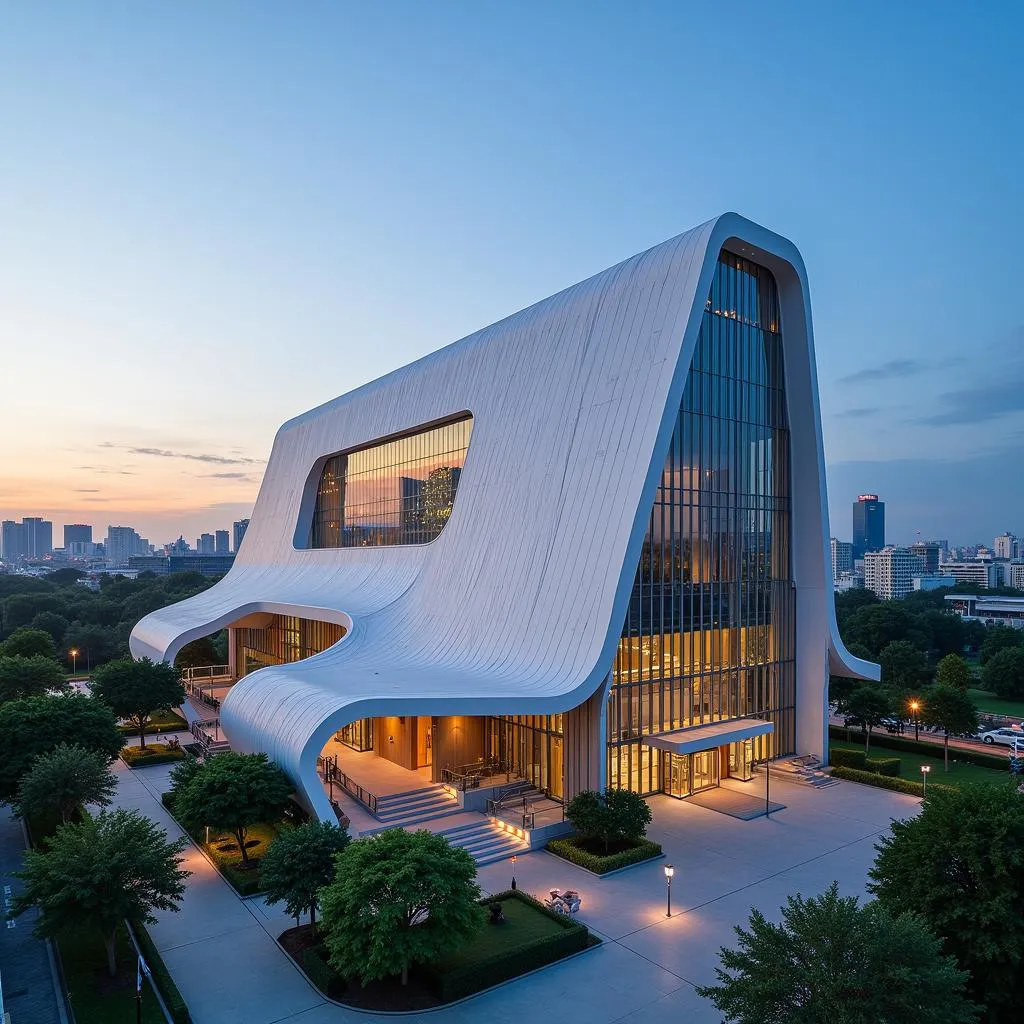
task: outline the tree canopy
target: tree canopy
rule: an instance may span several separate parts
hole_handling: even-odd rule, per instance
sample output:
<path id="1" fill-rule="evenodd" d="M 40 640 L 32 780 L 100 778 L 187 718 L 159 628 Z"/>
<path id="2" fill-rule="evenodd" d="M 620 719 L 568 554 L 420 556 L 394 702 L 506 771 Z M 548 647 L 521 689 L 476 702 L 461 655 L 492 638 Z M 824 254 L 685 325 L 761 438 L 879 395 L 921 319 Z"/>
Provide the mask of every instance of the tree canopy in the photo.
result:
<path id="1" fill-rule="evenodd" d="M 152 713 L 158 710 L 172 709 L 185 701 L 185 692 L 178 669 L 166 663 L 154 662 L 147 658 L 133 660 L 129 658 L 115 661 L 101 667 L 93 675 L 91 686 L 92 695 L 110 706 L 118 716 L 130 722 L 139 731 L 141 747 L 145 747 L 145 727 Z"/>
<path id="2" fill-rule="evenodd" d="M 57 814 L 64 823 L 70 820 L 75 811 L 87 804 L 105 806 L 110 803 L 116 788 L 116 780 L 109 767 L 109 760 L 105 754 L 74 745 L 60 744 L 52 750 L 37 757 L 18 786 L 17 805 L 19 813 L 25 816 Z"/>
<path id="3" fill-rule="evenodd" d="M 566 816 L 583 839 L 601 842 L 607 852 L 614 843 L 634 841 L 643 837 L 652 818 L 650 805 L 637 794 L 624 789 L 608 789 L 603 794 L 596 791 L 586 790 L 580 792 L 571 800 L 566 808 Z"/>
<path id="4" fill-rule="evenodd" d="M 404 985 L 411 963 L 430 961 L 451 951 L 473 936 L 483 920 L 473 858 L 464 850 L 451 846 L 443 836 L 422 830 L 412 833 L 398 828 L 353 841 L 337 858 L 337 873 L 334 881 L 321 892 L 322 916 L 321 926 L 332 965 L 346 978 L 360 978 L 363 983 L 400 974 Z"/>
<path id="5" fill-rule="evenodd" d="M 319 891 L 334 879 L 336 855 L 348 845 L 350 838 L 346 830 L 325 822 L 309 822 L 280 833 L 271 844 L 260 865 L 260 874 L 268 905 L 284 901 L 287 912 L 297 919 L 304 913 L 310 913 L 310 924 L 315 924 L 315 916 L 319 903 Z"/>
<path id="6" fill-rule="evenodd" d="M 700 995 L 711 1000 L 726 1020 L 740 1024 L 763 1024 L 768 1021 L 826 1024 L 965 1024 L 978 1020 L 978 1010 L 966 997 L 967 972 L 960 970 L 954 957 L 944 954 L 939 939 L 913 914 L 894 915 L 876 901 L 860 907 L 856 897 L 840 897 L 836 882 L 820 897 L 790 896 L 782 910 L 782 924 L 773 924 L 758 910 L 752 910 L 748 929 L 737 926 L 738 949 L 721 948 L 717 985 L 696 988 Z"/>
<path id="7" fill-rule="evenodd" d="M 90 697 L 80 694 L 35 696 L 11 701 L 0 704 L 0 777 L 0 799 L 10 801 L 15 799 L 19 782 L 28 771 L 37 757 L 53 749 L 62 743 L 73 744 L 98 752 L 111 761 L 118 756 L 124 742 L 114 715 L 106 705 Z"/>
<path id="8" fill-rule="evenodd" d="M 982 671 L 982 680 L 985 688 L 1004 698 L 1017 699 L 1024 698 L 1024 646 L 1007 646 L 997 651 L 985 665 Z"/>
<path id="9" fill-rule="evenodd" d="M 881 669 L 881 681 L 893 694 L 903 694 L 917 689 L 927 681 L 930 673 L 927 659 L 924 652 L 905 639 L 889 642 L 881 651 L 878 658 Z"/>
<path id="10" fill-rule="evenodd" d="M 1020 648 L 1024 642 L 1024 634 L 1020 631 L 1006 625 L 998 624 L 987 628 L 984 638 L 979 649 L 979 661 L 982 666 L 986 666 L 1000 651 L 1007 649 Z"/>
<path id="11" fill-rule="evenodd" d="M 16 916 L 35 906 L 39 911 L 34 933 L 42 937 L 53 937 L 68 928 L 88 928 L 104 938 L 110 975 L 116 975 L 116 929 L 125 918 L 154 923 L 153 909 L 176 911 L 184 892 L 184 880 L 190 874 L 179 866 L 179 856 L 187 844 L 184 838 L 169 843 L 166 832 L 137 811 L 121 809 L 87 817 L 78 823 L 60 825 L 43 847 L 26 852 L 23 869 L 16 874 L 25 882 L 24 890 L 15 900 L 13 911 Z"/>
<path id="12" fill-rule="evenodd" d="M 880 843 L 868 888 L 892 914 L 918 913 L 943 941 L 945 947 L 970 974 L 969 991 L 977 1001 L 986 1004 L 991 1024 L 1017 1020 L 1024 997 L 1024 800 L 1009 783 L 935 788 L 916 817 L 894 821 Z"/>
<path id="13" fill-rule="evenodd" d="M 243 863 L 248 863 L 246 840 L 249 827 L 262 822 L 274 822 L 280 819 L 294 788 L 287 776 L 263 754 L 247 754 L 227 752 L 212 757 L 205 761 L 185 784 L 175 788 L 174 807 L 176 813 L 191 829 L 207 826 L 231 832 L 237 839 Z"/>
<path id="14" fill-rule="evenodd" d="M 0 656 L 17 656 L 27 658 L 38 656 L 55 660 L 56 653 L 53 639 L 50 633 L 43 629 L 22 627 L 10 634 L 0 646 Z"/>
<path id="15" fill-rule="evenodd" d="M 971 671 L 966 661 L 959 654 L 951 653 L 943 657 L 938 663 L 936 671 L 936 682 L 940 685 L 952 687 L 964 691 L 970 688 L 973 682 Z"/>
<path id="16" fill-rule="evenodd" d="M 29 657 L 17 655 L 18 656 L 0 656 L 0 702 L 44 694 L 53 691 L 66 691 L 69 685 L 58 663 L 51 658 L 38 655 Z"/>
<path id="17" fill-rule="evenodd" d="M 948 771 L 949 741 L 949 734 L 972 734 L 977 731 L 979 722 L 977 709 L 973 701 L 965 691 L 954 687 L 938 684 L 926 694 L 923 706 L 922 718 L 926 723 L 944 729 L 944 754 L 945 770 Z"/>
<path id="18" fill-rule="evenodd" d="M 890 698 L 879 686 L 865 683 L 856 688 L 845 701 L 844 705 L 846 714 L 855 719 L 863 726 L 865 734 L 865 751 L 869 750 L 871 732 L 892 712 L 892 703 Z"/>

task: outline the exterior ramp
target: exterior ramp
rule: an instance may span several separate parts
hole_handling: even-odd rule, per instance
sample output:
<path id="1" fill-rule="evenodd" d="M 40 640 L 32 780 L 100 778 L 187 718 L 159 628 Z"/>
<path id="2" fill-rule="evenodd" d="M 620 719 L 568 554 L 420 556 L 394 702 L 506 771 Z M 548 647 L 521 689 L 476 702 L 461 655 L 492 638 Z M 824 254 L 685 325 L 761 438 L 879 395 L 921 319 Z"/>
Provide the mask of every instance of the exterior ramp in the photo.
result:
<path id="1" fill-rule="evenodd" d="M 234 749 L 267 752 L 292 776 L 305 800 L 327 821 L 333 815 L 315 771 L 317 753 L 334 730 L 360 718 L 393 715 L 552 714 L 576 708 L 602 688 L 612 666 L 651 507 L 666 456 L 719 251 L 726 247 L 769 268 L 778 284 L 784 331 L 786 388 L 792 437 L 794 580 L 797 593 L 797 747 L 823 749 L 827 671 L 877 679 L 878 667 L 851 657 L 839 641 L 832 598 L 823 457 L 807 283 L 801 258 L 792 243 L 734 214 L 725 214 L 287 423 L 279 430 L 243 546 L 229 575 L 205 593 L 145 617 L 131 634 L 132 654 L 171 660 L 182 645 L 251 612 L 267 611 L 339 622 L 349 631 L 335 646 L 304 661 L 258 670 L 233 687 L 222 708 L 222 722 Z M 469 412 L 473 418 L 472 435 L 450 519 L 438 537 L 426 544 L 314 549 L 307 547 L 320 470 L 329 456 Z M 586 784 L 603 784 L 603 746 Z M 604 701 L 595 701 L 596 730 L 603 745 Z"/>

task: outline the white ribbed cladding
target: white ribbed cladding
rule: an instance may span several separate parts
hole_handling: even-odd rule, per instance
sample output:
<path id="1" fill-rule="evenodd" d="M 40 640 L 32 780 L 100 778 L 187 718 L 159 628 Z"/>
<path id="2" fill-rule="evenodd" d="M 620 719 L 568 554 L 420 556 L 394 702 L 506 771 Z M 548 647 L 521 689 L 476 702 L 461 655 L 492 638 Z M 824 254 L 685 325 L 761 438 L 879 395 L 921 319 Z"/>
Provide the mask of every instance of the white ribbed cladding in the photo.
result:
<path id="1" fill-rule="evenodd" d="M 227 578 L 203 594 L 145 617 L 132 633 L 132 654 L 171 659 L 183 644 L 249 611 L 264 610 L 344 622 L 351 630 L 334 648 L 302 662 L 260 670 L 233 688 L 222 709 L 222 722 L 236 749 L 266 751 L 289 771 L 321 816 L 331 815 L 315 773 L 315 758 L 329 734 L 350 720 L 386 714 L 546 714 L 574 708 L 598 688 L 612 663 L 655 489 L 672 431 L 718 253 L 725 245 L 771 269 L 779 284 L 792 445 L 794 578 L 797 589 L 797 732 L 800 748 L 823 752 L 826 654 L 832 651 L 832 670 L 875 678 L 878 668 L 850 657 L 839 641 L 832 604 L 823 461 L 806 281 L 800 256 L 789 242 L 734 214 L 726 214 L 288 423 L 279 430 L 242 551 Z M 450 522 L 436 541 L 418 546 L 300 550 L 292 543 L 311 468 L 323 456 L 463 411 L 474 414 L 473 435 Z"/>

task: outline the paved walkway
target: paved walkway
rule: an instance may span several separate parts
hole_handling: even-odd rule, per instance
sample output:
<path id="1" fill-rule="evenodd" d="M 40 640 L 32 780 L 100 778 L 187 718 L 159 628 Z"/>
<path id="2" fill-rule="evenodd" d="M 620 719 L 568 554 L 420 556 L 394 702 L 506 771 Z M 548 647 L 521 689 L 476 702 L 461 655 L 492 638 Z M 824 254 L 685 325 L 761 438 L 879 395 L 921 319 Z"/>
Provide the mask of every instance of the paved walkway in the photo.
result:
<path id="1" fill-rule="evenodd" d="M 915 798 L 846 782 L 823 790 L 780 781 L 774 794 L 788 806 L 769 818 L 743 821 L 668 797 L 653 798 L 654 822 L 649 834 L 664 846 L 667 858 L 601 880 L 543 851 L 518 857 L 517 882 L 525 891 L 542 894 L 552 887 L 575 888 L 583 894 L 582 920 L 605 940 L 599 948 L 452 1008 L 405 1018 L 437 1024 L 511 1023 L 542 1016 L 575 1024 L 654 1024 L 684 1020 L 691 1024 L 719 1024 L 719 1014 L 695 993 L 694 985 L 713 982 L 718 948 L 734 942 L 733 925 L 745 922 L 753 905 L 774 919 L 789 893 L 815 894 L 838 878 L 843 893 L 862 895 L 876 840 L 893 818 L 914 815 L 920 803 Z M 304 980 L 274 940 L 293 921 L 258 900 L 241 901 L 194 847 L 185 857 L 191 876 L 181 914 L 161 913 L 152 934 L 191 1009 L 195 1024 L 344 1024 L 371 1019 L 328 1003 Z M 131 771 L 118 764 L 118 805 L 137 807 L 176 835 L 180 832 L 158 801 L 166 787 L 167 765 Z M 479 880 L 486 892 L 506 889 L 511 881 L 511 865 L 501 862 L 481 868 Z M 674 863 L 673 918 L 665 917 L 664 863 Z"/>
<path id="2" fill-rule="evenodd" d="M 46 944 L 33 936 L 32 931 L 37 915 L 34 909 L 17 918 L 6 922 L 0 928 L 0 973 L 3 987 L 4 1007 L 15 1024 L 59 1024 L 61 1018 Z M 22 826 L 7 805 L 0 805 L 0 884 L 6 905 L 9 886 L 12 894 L 19 892 L 23 884 L 11 874 L 21 868 L 24 849 Z"/>

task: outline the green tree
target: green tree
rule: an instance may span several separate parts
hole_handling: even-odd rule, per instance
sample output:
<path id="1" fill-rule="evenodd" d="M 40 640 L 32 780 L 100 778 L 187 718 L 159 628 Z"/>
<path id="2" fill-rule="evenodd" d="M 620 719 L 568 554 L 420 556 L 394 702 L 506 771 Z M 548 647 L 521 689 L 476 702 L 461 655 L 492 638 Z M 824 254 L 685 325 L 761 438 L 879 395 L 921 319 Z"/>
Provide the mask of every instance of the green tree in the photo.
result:
<path id="1" fill-rule="evenodd" d="M 970 688 L 973 681 L 970 668 L 964 658 L 958 654 L 950 653 L 945 656 L 937 663 L 936 680 L 940 686 L 947 686 L 964 691 Z"/>
<path id="2" fill-rule="evenodd" d="M 979 662 L 983 667 L 1002 650 L 1021 647 L 1024 642 L 1024 633 L 1011 627 L 1000 624 L 988 627 L 979 649 Z"/>
<path id="3" fill-rule="evenodd" d="M 266 890 L 266 901 L 270 904 L 284 902 L 287 912 L 298 920 L 301 914 L 309 912 L 311 925 L 315 925 L 315 916 L 319 903 L 319 892 L 335 878 L 335 857 L 349 844 L 350 838 L 347 831 L 327 822 L 310 822 L 282 832 L 271 844 L 260 865 L 261 882 Z"/>
<path id="4" fill-rule="evenodd" d="M 177 911 L 189 872 L 180 868 L 179 856 L 187 844 L 184 838 L 169 843 L 166 832 L 136 811 L 121 809 L 87 817 L 79 823 L 61 825 L 42 848 L 26 852 L 23 870 L 16 874 L 25 882 L 24 892 L 15 899 L 13 912 L 16 916 L 35 906 L 40 911 L 34 933 L 41 937 L 52 937 L 69 928 L 87 928 L 101 935 L 106 948 L 109 974 L 116 976 L 116 930 L 124 919 L 154 923 L 153 909 Z"/>
<path id="5" fill-rule="evenodd" d="M 206 636 L 197 639 L 183 646 L 176 656 L 174 661 L 175 667 L 181 669 L 199 666 L 206 666 L 219 664 L 217 653 L 212 636 Z"/>
<path id="6" fill-rule="evenodd" d="M 880 652 L 878 660 L 881 667 L 881 682 L 895 694 L 902 695 L 916 689 L 924 683 L 928 676 L 928 663 L 925 653 L 906 640 L 898 640 L 889 643 Z"/>
<path id="7" fill-rule="evenodd" d="M 566 816 L 583 839 L 602 843 L 607 853 L 613 844 L 634 841 L 643 837 L 651 820 L 651 810 L 646 801 L 630 790 L 608 789 L 604 794 L 589 790 L 581 791 L 570 802 L 566 808 Z"/>
<path id="8" fill-rule="evenodd" d="M 16 630 L 0 645 L 0 656 L 29 658 L 38 656 L 52 659 L 56 657 L 54 641 L 49 632 L 41 629 L 23 627 Z"/>
<path id="9" fill-rule="evenodd" d="M 36 615 L 31 622 L 31 629 L 44 631 L 51 637 L 54 649 L 58 650 L 62 648 L 63 639 L 69 624 L 68 619 L 62 614 L 54 612 L 46 611 Z"/>
<path id="10" fill-rule="evenodd" d="M 1024 699 L 1024 647 L 1005 647 L 996 652 L 985 665 L 982 671 L 983 687 L 1003 698 L 1012 699 Z"/>
<path id="11" fill-rule="evenodd" d="M 109 705 L 120 718 L 125 719 L 135 726 L 140 736 L 140 746 L 145 748 L 145 727 L 154 711 L 175 708 L 185 700 L 185 692 L 178 670 L 171 665 L 144 658 L 137 661 L 130 659 L 120 659 L 103 666 L 94 673 L 91 684 L 93 696 Z"/>
<path id="12" fill-rule="evenodd" d="M 0 701 L 8 701 L 30 696 L 45 694 L 52 691 L 65 691 L 69 688 L 64 673 L 57 662 L 47 657 L 36 655 L 31 657 L 19 656 L 0 656 Z"/>
<path id="13" fill-rule="evenodd" d="M 412 833 L 399 829 L 393 829 L 351 842 L 336 859 L 337 871 L 334 881 L 321 891 L 322 929 L 332 965 L 346 978 L 360 978 L 363 983 L 400 974 L 403 985 L 407 983 L 409 964 L 433 961 L 472 937 L 482 924 L 483 912 L 478 902 L 480 891 L 475 881 L 476 865 L 468 852 L 449 844 L 445 837 L 422 830 Z"/>
<path id="14" fill-rule="evenodd" d="M 17 805 L 20 814 L 26 816 L 58 814 L 62 822 L 68 823 L 75 811 L 87 804 L 108 806 L 116 790 L 116 780 L 109 768 L 109 760 L 104 754 L 73 745 L 61 744 L 37 758 L 18 786 Z"/>
<path id="15" fill-rule="evenodd" d="M 986 1004 L 988 1021 L 995 1024 L 1018 1020 L 1024 997 L 1024 799 L 1009 785 L 988 784 L 958 787 L 935 787 L 917 817 L 894 821 L 877 847 L 878 855 L 870 874 L 869 889 L 892 914 L 913 913 L 921 916 L 970 975 L 969 992 L 978 1002 Z"/>
<path id="16" fill-rule="evenodd" d="M 890 700 L 886 693 L 875 685 L 863 684 L 856 689 L 846 701 L 845 710 L 850 717 L 856 719 L 862 725 L 865 736 L 865 751 L 869 752 L 871 732 L 891 713 L 892 708 Z"/>
<path id="17" fill-rule="evenodd" d="M 116 718 L 108 707 L 90 697 L 79 694 L 34 696 L 0 704 L 0 777 L 0 800 L 14 801 L 20 781 L 37 757 L 64 743 L 77 745 L 100 753 L 110 761 L 117 757 L 123 744 L 123 738 L 117 726 Z"/>
<path id="18" fill-rule="evenodd" d="M 208 825 L 214 828 L 231 832 L 237 840 L 243 863 L 248 863 L 246 840 L 249 827 L 255 824 L 279 820 L 294 788 L 286 775 L 263 754 L 247 754 L 228 752 L 214 756 L 205 762 L 188 783 L 175 792 L 174 805 L 176 814 L 193 829 Z"/>
<path id="19" fill-rule="evenodd" d="M 921 628 L 916 619 L 900 602 L 888 601 L 861 606 L 842 623 L 841 632 L 844 642 L 862 644 L 875 659 L 887 645 L 896 641 L 908 641 L 921 650 L 928 648 L 931 639 L 928 631 Z"/>
<path id="20" fill-rule="evenodd" d="M 977 709 L 969 695 L 965 691 L 949 686 L 937 685 L 925 696 L 922 717 L 927 724 L 939 727 L 944 730 L 944 756 L 945 770 L 949 771 L 949 735 L 975 733 L 979 725 Z"/>
<path id="21" fill-rule="evenodd" d="M 894 915 L 874 901 L 859 907 L 857 897 L 839 897 L 837 882 L 819 897 L 790 896 L 782 910 L 782 924 L 775 925 L 756 909 L 751 912 L 748 931 L 737 925 L 738 949 L 721 948 L 717 986 L 698 986 L 697 993 L 711 1000 L 727 1021 L 743 1024 L 763 1024 L 768 1021 L 807 1024 L 919 1024 L 968 1024 L 978 1019 L 978 1009 L 964 996 L 968 973 L 959 969 L 954 957 L 943 954 L 939 939 L 913 914 Z"/>

